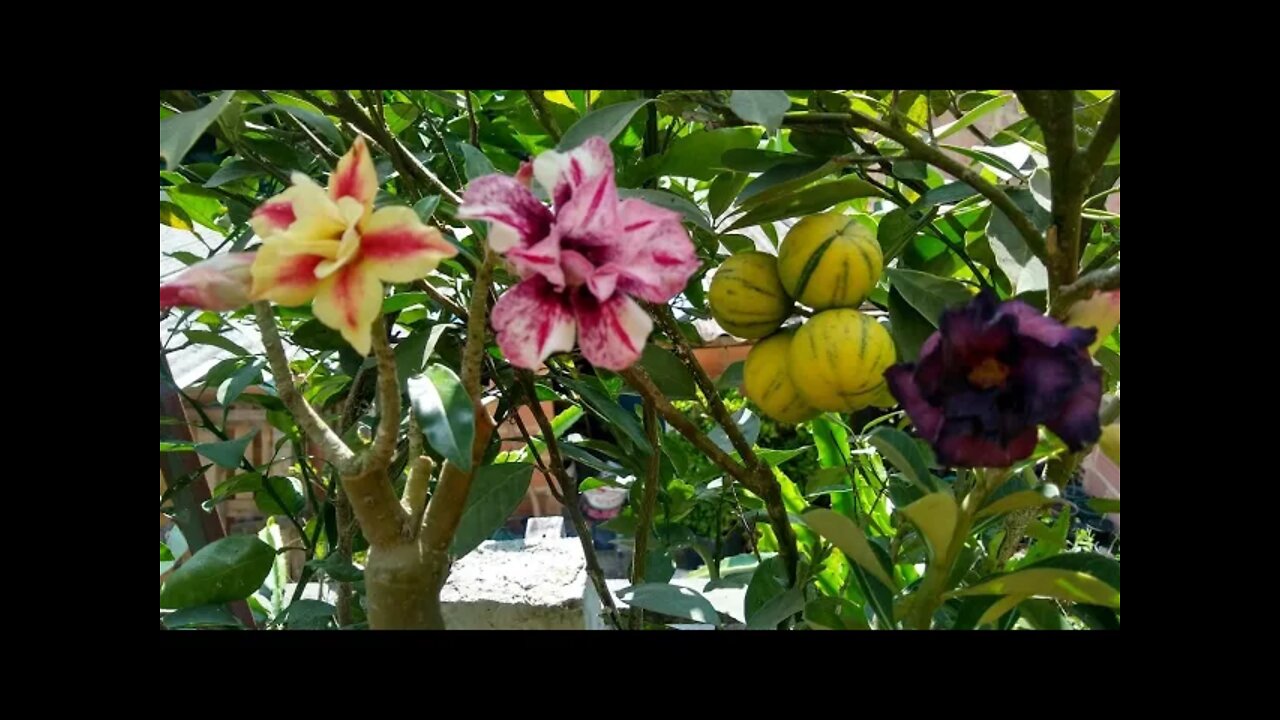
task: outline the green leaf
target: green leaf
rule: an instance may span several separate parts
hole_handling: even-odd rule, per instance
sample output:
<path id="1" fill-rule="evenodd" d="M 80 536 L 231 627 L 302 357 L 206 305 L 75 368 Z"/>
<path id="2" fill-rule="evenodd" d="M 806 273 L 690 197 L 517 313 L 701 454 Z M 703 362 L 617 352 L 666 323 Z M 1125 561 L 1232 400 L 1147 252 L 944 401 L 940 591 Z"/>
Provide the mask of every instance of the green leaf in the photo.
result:
<path id="1" fill-rule="evenodd" d="M 1025 490 L 1009 493 L 986 505 L 976 514 L 975 519 L 1001 515 L 1020 510 L 1038 508 L 1057 502 L 1062 502 L 1055 485 L 1045 484 L 1042 488 L 1035 490 Z"/>
<path id="2" fill-rule="evenodd" d="M 217 223 L 218 218 L 226 212 L 226 208 L 223 204 L 222 197 L 196 183 L 188 183 L 163 189 L 170 201 L 180 207 L 188 218 L 225 235 L 225 229 Z"/>
<path id="3" fill-rule="evenodd" d="M 718 240 L 729 250 L 731 254 L 754 251 L 756 248 L 755 241 L 751 238 L 744 235 L 737 234 L 721 235 Z"/>
<path id="4" fill-rule="evenodd" d="M 202 509 L 209 513 L 219 503 L 239 493 L 251 493 L 261 489 L 263 480 L 261 474 L 254 472 L 238 474 L 218 484 L 213 490 L 209 499 L 202 503 Z"/>
<path id="5" fill-rule="evenodd" d="M 807 603 L 804 608 L 804 619 L 811 628 L 822 630 L 869 630 L 865 617 L 860 609 L 852 603 L 842 598 L 830 597 L 821 597 Z"/>
<path id="6" fill-rule="evenodd" d="M 697 399 L 697 388 L 689 371 L 673 352 L 652 344 L 647 344 L 639 361 L 641 366 L 667 398 L 675 400 L 682 399 Z"/>
<path id="7" fill-rule="evenodd" d="M 393 135 L 398 135 L 413 125 L 420 113 L 418 107 L 410 103 L 393 103 L 385 106 L 384 112 L 386 117 L 387 124 Z"/>
<path id="8" fill-rule="evenodd" d="M 215 188 L 243 178 L 265 175 L 266 173 L 262 168 L 251 162 L 243 160 L 234 160 L 221 166 L 202 186 L 208 188 Z"/>
<path id="9" fill-rule="evenodd" d="M 503 463 L 495 465 L 482 465 L 475 473 L 450 549 L 450 554 L 457 559 L 472 551 L 482 542 L 490 538 L 497 529 L 503 525 L 527 493 L 534 466 L 528 463 Z"/>
<path id="10" fill-rule="evenodd" d="M 166 169 L 172 170 L 181 164 L 187 153 L 205 131 L 227 107 L 236 91 L 225 91 L 216 99 L 199 109 L 178 114 L 160 120 L 160 156 L 165 162 Z"/>
<path id="11" fill-rule="evenodd" d="M 419 330 L 412 333 L 394 348 L 398 377 L 403 388 L 407 389 L 407 384 L 410 379 L 420 374 L 433 352 L 435 347 L 443 333 L 452 327 L 448 324 L 438 324 L 433 326 L 428 330 Z"/>
<path id="12" fill-rule="evenodd" d="M 472 181 L 480 177 L 496 173 L 493 165 L 483 152 L 468 143 L 459 143 L 465 162 L 465 173 L 468 179 Z"/>
<path id="13" fill-rule="evenodd" d="M 618 597 L 630 606 L 677 617 L 687 618 L 696 622 L 712 624 L 718 627 L 721 623 L 719 616 L 709 601 L 699 593 L 689 588 L 662 583 L 647 583 L 626 588 L 618 593 Z"/>
<path id="14" fill-rule="evenodd" d="M 186 330 L 184 333 L 189 341 L 194 343 L 211 345 L 240 356 L 246 356 L 250 355 L 249 351 L 222 335 L 210 331 L 198 330 Z"/>
<path id="15" fill-rule="evenodd" d="M 980 104 L 960 117 L 955 121 L 935 130 L 935 138 L 940 141 L 972 125 L 986 115 L 999 109 L 1011 99 L 1012 95 L 1004 94 Z"/>
<path id="16" fill-rule="evenodd" d="M 806 606 L 803 587 L 793 587 L 779 595 L 773 597 L 757 610 L 747 624 L 747 630 L 772 630 L 792 616 L 802 612 Z"/>
<path id="17" fill-rule="evenodd" d="M 364 575 L 363 570 L 356 567 L 349 561 L 336 554 L 330 554 L 322 560 L 316 559 L 309 560 L 306 564 L 314 569 L 322 571 L 335 581 L 353 583 L 363 580 Z"/>
<path id="18" fill-rule="evenodd" d="M 171 575 L 160 591 L 160 607 L 179 609 L 244 599 L 257 590 L 270 571 L 275 557 L 275 551 L 256 537 L 247 535 L 235 535 L 220 539 L 200 549 Z"/>
<path id="19" fill-rule="evenodd" d="M 222 383 L 217 390 L 216 396 L 218 403 L 225 407 L 231 406 L 248 387 L 262 382 L 262 373 L 263 361 L 259 358 L 254 358 L 253 360 L 239 369 Z"/>
<path id="20" fill-rule="evenodd" d="M 851 460 L 848 432 L 838 420 L 839 416 L 832 414 L 818 417 L 810 422 L 810 426 L 818 452 L 820 466 L 824 468 L 831 468 L 835 467 L 844 468 Z"/>
<path id="21" fill-rule="evenodd" d="M 733 90 L 729 100 L 729 108 L 740 118 L 748 122 L 762 125 L 770 133 L 777 132 L 781 127 L 785 114 L 791 106 L 791 102 L 786 93 L 779 90 L 766 91 L 752 90 Z"/>
<path id="22" fill-rule="evenodd" d="M 905 179 L 925 180 L 928 176 L 928 169 L 927 164 L 919 160 L 894 160 L 892 164 L 893 175 L 898 178 Z"/>
<path id="23" fill-rule="evenodd" d="M 426 292 L 404 292 L 394 294 L 385 298 L 382 303 L 382 313 L 385 314 L 403 310 L 416 305 L 427 304 L 429 297 Z M 408 340 L 401 340 L 401 345 Z"/>
<path id="24" fill-rule="evenodd" d="M 916 310 L 936 328 L 942 313 L 946 309 L 967 303 L 974 297 L 968 287 L 958 281 L 942 278 L 918 271 L 892 268 L 884 270 L 892 285 L 902 296 L 904 300 Z"/>
<path id="25" fill-rule="evenodd" d="M 898 256 L 906 245 L 915 237 L 917 232 L 929 222 L 932 213 L 914 206 L 909 208 L 895 208 L 881 218 L 877 230 L 877 238 L 886 264 Z"/>
<path id="26" fill-rule="evenodd" d="M 622 199 L 635 198 L 640 199 L 663 208 L 681 213 L 686 220 L 707 231 L 712 231 L 712 227 L 705 213 L 697 206 L 688 200 L 667 191 L 651 189 L 632 189 L 620 188 L 617 195 Z"/>
<path id="27" fill-rule="evenodd" d="M 246 115 L 254 115 L 269 112 L 281 111 L 289 114 L 301 121 L 320 134 L 340 152 L 344 149 L 345 144 L 339 130 L 327 116 L 309 109 L 292 105 L 278 104 L 266 104 L 249 111 Z"/>
<path id="28" fill-rule="evenodd" d="M 900 512 L 917 527 L 928 543 L 932 559 L 946 556 L 959 516 L 959 508 L 953 495 L 947 491 L 930 493 L 907 507 L 901 508 Z"/>
<path id="29" fill-rule="evenodd" d="M 302 491 L 303 487 L 301 481 L 294 478 L 279 476 L 271 476 L 266 479 L 262 487 L 255 492 L 255 502 L 259 510 L 266 516 L 283 515 L 293 515 L 301 511 L 306 502 Z M 284 506 L 275 500 L 276 496 L 284 502 Z M 270 487 L 271 493 L 265 488 Z"/>
<path id="30" fill-rule="evenodd" d="M 1042 567 L 1032 567 L 997 577 L 950 594 L 954 596 L 983 595 L 997 595 L 1031 597 L 1048 597 L 1062 600 L 1116 608 L 1120 607 L 1120 594 L 1118 589 L 1091 575 L 1073 570 Z"/>
<path id="31" fill-rule="evenodd" d="M 806 511 L 802 517 L 806 525 L 840 549 L 850 561 L 859 565 L 890 590 L 895 590 L 895 584 L 888 570 L 881 564 L 863 530 L 851 520 L 843 515 L 824 508 L 818 508 Z"/>
<path id="32" fill-rule="evenodd" d="M 288 605 L 283 616 L 282 623 L 286 628 L 311 630 L 329 628 L 335 623 L 336 609 L 333 605 L 322 601 L 309 599 L 300 599 Z"/>
<path id="33" fill-rule="evenodd" d="M 290 341 L 299 347 L 321 351 L 340 350 L 349 346 L 337 330 L 328 327 L 315 318 L 311 318 L 298 325 L 290 335 Z"/>
<path id="34" fill-rule="evenodd" d="M 716 381 L 716 387 L 721 390 L 730 389 L 736 389 L 741 387 L 743 383 L 743 371 L 746 364 L 742 361 L 736 361 L 727 367 L 723 373 Z"/>
<path id="35" fill-rule="evenodd" d="M 779 556 L 774 556 L 765 559 L 759 564 L 752 576 L 744 597 L 744 607 L 745 619 L 749 624 L 763 608 L 773 599 L 785 593 L 788 588 L 786 571 L 783 559 Z"/>
<path id="36" fill-rule="evenodd" d="M 439 364 L 433 364 L 421 376 L 408 379 L 407 385 L 413 408 L 419 423 L 431 446 L 462 471 L 470 471 L 472 467 L 472 447 L 475 434 L 475 416 L 473 403 L 458 377 L 451 369 Z"/>
<path id="37" fill-rule="evenodd" d="M 915 205 L 923 207 L 936 205 L 953 204 L 978 194 L 976 190 L 965 183 L 957 181 L 928 190 L 916 201 Z"/>
<path id="38" fill-rule="evenodd" d="M 759 130 L 752 128 L 725 128 L 714 130 L 697 130 L 685 136 L 677 138 L 666 152 L 661 167 L 661 173 L 668 176 L 689 177 L 710 181 L 718 172 L 727 169 L 720 160 L 728 150 L 739 148 L 754 148 L 760 136 Z"/>
<path id="39" fill-rule="evenodd" d="M 621 432 L 644 452 L 649 453 L 652 449 L 647 440 L 643 427 L 635 414 L 624 409 L 601 391 L 587 383 L 567 378 L 559 378 L 560 382 L 576 392 L 587 406 L 593 412 L 609 423 L 611 427 Z"/>
<path id="40" fill-rule="evenodd" d="M 912 438 L 905 433 L 895 428 L 882 425 L 878 427 L 869 435 L 868 440 L 890 464 L 898 470 L 909 480 L 927 493 L 938 489 L 937 481 L 929 471 L 927 463 L 918 446 Z"/>
<path id="41" fill-rule="evenodd" d="M 194 450 L 194 444 L 188 441 L 160 441 L 160 445 L 159 452 L 184 452 Z"/>
<path id="42" fill-rule="evenodd" d="M 774 165 L 746 185 L 736 198 L 737 203 L 744 206 L 751 205 L 747 202 L 767 191 L 800 178 L 804 178 L 811 181 L 830 173 L 836 166 L 820 158 L 799 157 L 795 160 Z M 815 171 L 829 166 L 830 170 L 814 178 Z M 761 197 L 762 201 L 770 198 Z"/>
<path id="43" fill-rule="evenodd" d="M 754 444 L 759 435 L 761 423 L 760 418 L 749 409 L 745 407 L 733 413 L 732 418 L 743 436 L 744 440 L 749 444 Z M 708 434 L 708 438 L 716 445 L 727 453 L 732 454 L 737 452 L 724 429 L 717 424 Z"/>
<path id="44" fill-rule="evenodd" d="M 946 144 L 939 146 L 946 150 L 957 153 L 999 169 L 1013 177 L 1022 177 L 1022 171 L 1010 161 L 994 153 L 969 148 Z"/>
<path id="45" fill-rule="evenodd" d="M 808 452 L 813 446 L 804 446 L 797 448 L 783 450 L 765 449 L 761 448 L 756 450 L 758 457 L 770 466 L 777 467 L 799 456 Z"/>
<path id="46" fill-rule="evenodd" d="M 848 177 L 818 184 L 795 193 L 763 203 L 742 216 L 729 227 L 730 231 L 774 221 L 821 212 L 838 203 L 861 197 L 880 196 L 881 192 L 877 188 L 858 178 Z"/>
<path id="47" fill-rule="evenodd" d="M 159 204 L 160 206 L 160 223 L 176 229 L 189 231 L 193 229 L 193 225 L 192 221 L 185 211 L 180 207 L 171 202 L 161 200 Z"/>
<path id="48" fill-rule="evenodd" d="M 708 190 L 707 202 L 712 219 L 719 218 L 730 206 L 734 199 L 748 179 L 747 175 L 740 173 L 727 172 L 716 176 Z"/>
<path id="49" fill-rule="evenodd" d="M 441 195 L 429 195 L 424 197 L 415 204 L 413 208 L 421 220 L 425 223 L 432 217 L 440 203 Z"/>
<path id="50" fill-rule="evenodd" d="M 196 444 L 194 448 L 196 452 L 212 461 L 219 466 L 228 469 L 234 469 L 238 467 L 243 459 L 246 448 L 258 432 L 258 428 L 254 428 L 251 432 L 241 437 L 226 441 Z"/>
<path id="51" fill-rule="evenodd" d="M 1002 210 L 994 208 L 987 226 L 987 237 L 997 265 L 1009 280 L 1012 286 L 1014 294 L 1047 290 L 1048 286 L 1047 268 L 1040 258 L 1036 257 L 1021 234 L 1014 226 Z"/>
<path id="52" fill-rule="evenodd" d="M 899 360 L 905 362 L 915 362 L 923 344 L 936 329 L 930 322 L 905 300 L 896 287 L 891 287 L 888 296 L 889 329 L 895 344 Z"/>
<path id="53" fill-rule="evenodd" d="M 225 604 L 207 604 L 194 607 L 180 609 L 165 616 L 162 620 L 165 627 L 171 629 L 230 628 L 243 629 L 244 625 L 229 609 Z"/>
<path id="54" fill-rule="evenodd" d="M 803 155 L 750 148 L 736 148 L 726 151 L 721 158 L 721 164 L 728 169 L 739 172 L 763 172 L 780 163 L 786 163 L 806 159 Z"/>
<path id="55" fill-rule="evenodd" d="M 612 142 L 627 126 L 637 111 L 653 100 L 646 99 L 613 104 L 594 111 L 584 116 L 564 133 L 557 148 L 561 152 L 572 150 L 593 136 L 600 136 L 607 142 Z"/>

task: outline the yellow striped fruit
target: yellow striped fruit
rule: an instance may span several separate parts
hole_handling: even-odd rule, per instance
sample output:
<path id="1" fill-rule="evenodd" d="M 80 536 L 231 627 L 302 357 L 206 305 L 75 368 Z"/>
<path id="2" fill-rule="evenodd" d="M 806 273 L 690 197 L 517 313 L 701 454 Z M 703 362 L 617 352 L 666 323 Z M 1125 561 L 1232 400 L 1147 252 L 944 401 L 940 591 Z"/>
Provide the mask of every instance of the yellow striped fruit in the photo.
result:
<path id="1" fill-rule="evenodd" d="M 790 349 L 793 342 L 794 332 L 787 331 L 775 334 L 755 345 L 746 358 L 743 370 L 744 388 L 746 396 L 758 406 L 762 413 L 775 420 L 785 423 L 799 423 L 817 416 L 820 412 L 809 405 L 800 397 L 788 371 Z"/>
<path id="2" fill-rule="evenodd" d="M 789 351 L 791 377 L 801 397 L 810 405 L 824 411 L 848 412 L 866 407 L 879 399 L 884 385 L 883 373 L 895 360 L 896 348 L 887 330 L 873 319 L 853 309 L 832 309 L 816 314 L 798 330 Z"/>
<path id="3" fill-rule="evenodd" d="M 708 296 L 712 315 L 724 330 L 738 337 L 753 339 L 766 337 L 775 331 L 791 314 L 794 304 L 783 288 L 778 273 L 777 257 L 757 250 L 735 254 L 724 261 L 714 275 Z"/>
<path id="4" fill-rule="evenodd" d="M 807 216 L 790 229 L 780 246 L 778 261 L 781 280 L 788 294 L 801 303 L 817 310 L 858 307 L 875 286 L 883 271 L 883 260 L 879 244 L 873 234 L 852 217 L 836 213 Z"/>

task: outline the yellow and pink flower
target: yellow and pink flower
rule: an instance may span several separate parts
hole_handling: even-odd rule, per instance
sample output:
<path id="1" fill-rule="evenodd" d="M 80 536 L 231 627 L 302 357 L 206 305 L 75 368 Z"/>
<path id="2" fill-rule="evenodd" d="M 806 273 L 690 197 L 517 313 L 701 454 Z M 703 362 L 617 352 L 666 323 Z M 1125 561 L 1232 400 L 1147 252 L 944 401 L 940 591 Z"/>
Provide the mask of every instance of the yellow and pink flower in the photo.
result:
<path id="1" fill-rule="evenodd" d="M 218 312 L 235 310 L 250 303 L 251 267 L 255 260 L 256 253 L 228 253 L 215 256 L 194 264 L 169 281 L 160 285 L 160 306 L 162 310 L 174 307 L 191 307 Z"/>
<path id="2" fill-rule="evenodd" d="M 378 187 L 376 172 L 363 138 L 358 138 L 330 176 L 327 191 L 302 173 L 294 173 L 290 188 L 256 208 L 249 222 L 263 243 L 252 266 L 252 300 L 266 299 L 287 306 L 311 303 L 314 314 L 324 324 L 339 331 L 358 353 L 367 354 L 371 347 L 371 325 L 381 309 L 384 282 L 408 282 L 427 276 L 443 260 L 458 252 L 436 229 L 424 225 L 410 207 L 391 206 L 373 210 L 373 203 Z"/>
<path id="3" fill-rule="evenodd" d="M 572 350 L 576 341 L 586 359 L 598 368 L 625 370 L 639 358 L 652 327 L 652 319 L 633 298 L 663 304 L 682 291 L 701 263 L 679 214 L 637 199 L 620 200 L 615 183 L 613 154 L 604 138 L 593 137 L 571 152 L 544 152 L 514 177 L 496 174 L 477 178 L 468 185 L 457 217 L 489 221 L 488 246 L 505 257 L 523 280 L 500 297 L 490 317 L 500 346 L 509 361 L 517 367 L 537 369 L 550 354 Z M 555 210 L 547 208 L 530 190 L 530 175 L 547 190 Z"/>

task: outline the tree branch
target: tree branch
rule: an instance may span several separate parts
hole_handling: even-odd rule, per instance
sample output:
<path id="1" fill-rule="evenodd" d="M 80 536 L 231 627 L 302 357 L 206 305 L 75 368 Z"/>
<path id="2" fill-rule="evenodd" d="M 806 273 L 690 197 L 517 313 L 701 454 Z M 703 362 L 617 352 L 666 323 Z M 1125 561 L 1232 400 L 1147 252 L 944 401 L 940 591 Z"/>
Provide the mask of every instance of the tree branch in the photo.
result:
<path id="1" fill-rule="evenodd" d="M 388 332 L 383 315 L 379 313 L 374 321 L 372 330 L 373 350 L 376 360 L 378 397 L 379 401 L 379 421 L 372 446 L 363 459 L 362 467 L 367 470 L 378 466 L 384 471 L 388 467 L 398 439 L 401 405 L 395 357 L 387 336 Z"/>
<path id="2" fill-rule="evenodd" d="M 554 118 L 547 109 L 544 98 L 540 95 L 538 91 L 530 90 L 523 91 L 531 103 L 531 108 L 535 117 L 539 123 L 547 132 L 554 142 L 558 143 L 561 139 L 561 133 Z"/>
<path id="3" fill-rule="evenodd" d="M 479 150 L 478 130 L 478 126 L 473 106 L 472 96 L 470 90 L 463 90 L 468 117 L 469 125 L 469 140 L 471 145 Z"/>
<path id="4" fill-rule="evenodd" d="M 1095 292 L 1120 289 L 1120 264 L 1085 274 L 1071 284 L 1060 288 L 1058 294 L 1053 303 L 1052 314 L 1056 317 L 1064 317 L 1066 313 L 1075 302 L 1088 298 Z"/>
<path id="5" fill-rule="evenodd" d="M 358 470 L 358 463 L 354 453 L 328 425 L 298 391 L 294 383 L 292 375 L 271 307 L 266 301 L 259 301 L 254 304 L 255 314 L 270 367 L 275 380 L 278 395 L 310 439 L 320 447 L 330 461 L 343 473 Z"/>

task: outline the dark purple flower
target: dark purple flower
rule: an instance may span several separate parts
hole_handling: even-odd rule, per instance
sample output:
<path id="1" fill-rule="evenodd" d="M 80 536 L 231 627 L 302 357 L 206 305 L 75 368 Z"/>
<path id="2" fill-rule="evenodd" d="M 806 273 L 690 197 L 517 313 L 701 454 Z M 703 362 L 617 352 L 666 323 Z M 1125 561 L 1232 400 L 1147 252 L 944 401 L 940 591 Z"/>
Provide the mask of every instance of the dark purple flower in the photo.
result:
<path id="1" fill-rule="evenodd" d="M 1059 436 L 1074 452 L 1098 440 L 1100 433 L 1098 414 L 1102 391 L 1101 375 L 1087 354 L 1097 330 L 1066 326 L 1019 301 L 999 302 L 993 292 L 985 291 L 963 307 L 947 311 L 942 316 L 939 329 L 924 343 L 917 363 L 902 363 L 889 368 L 884 374 L 891 393 L 902 404 L 920 434 L 934 447 L 939 460 L 947 465 L 969 467 L 1006 467 L 1031 455 L 1037 443 L 1037 426 L 1043 424 Z"/>

